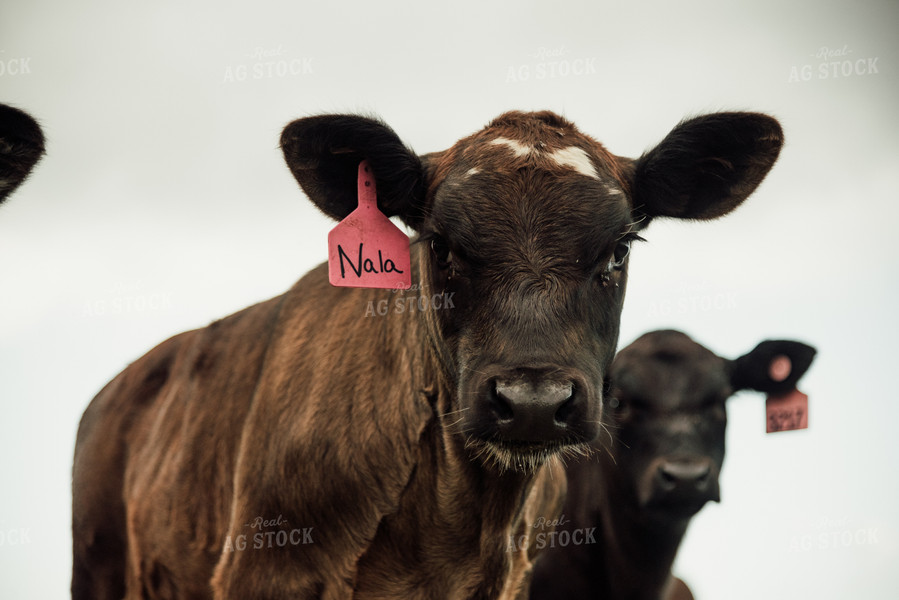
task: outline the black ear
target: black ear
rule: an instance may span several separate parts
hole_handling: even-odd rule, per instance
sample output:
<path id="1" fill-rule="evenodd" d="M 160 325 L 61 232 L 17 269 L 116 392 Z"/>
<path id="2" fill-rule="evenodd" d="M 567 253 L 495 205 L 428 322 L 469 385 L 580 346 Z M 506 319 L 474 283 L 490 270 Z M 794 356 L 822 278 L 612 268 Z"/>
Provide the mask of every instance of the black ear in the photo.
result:
<path id="1" fill-rule="evenodd" d="M 795 388 L 798 381 L 810 367 L 816 353 L 816 348 L 800 342 L 791 340 L 768 340 L 760 343 L 750 352 L 738 358 L 730 363 L 731 384 L 734 390 L 750 389 L 772 394 L 779 394 L 787 392 Z"/>
<path id="2" fill-rule="evenodd" d="M 405 146 L 392 129 L 380 121 L 355 115 L 324 115 L 295 120 L 284 128 L 281 138 L 281 146 L 288 166 L 307 196 L 326 214 L 337 220 L 341 220 L 357 207 L 357 176 L 359 163 L 364 159 L 368 161 L 375 175 L 379 209 L 388 216 L 398 216 L 414 228 L 420 218 L 420 206 L 425 190 L 423 166 L 419 158 Z"/>
<path id="3" fill-rule="evenodd" d="M 0 103 L 0 203 L 23 182 L 44 153 L 44 138 L 41 129 L 35 120 L 23 111 Z"/>
<path id="4" fill-rule="evenodd" d="M 783 132 L 777 120 L 764 114 L 735 112 L 723 112 L 693 118 L 682 122 L 671 131 L 663 141 L 636 161 L 634 176 L 634 205 L 636 212 L 649 217 L 670 217 L 692 219 L 709 219 L 719 217 L 733 210 L 756 189 L 776 161 L 783 143 Z"/>

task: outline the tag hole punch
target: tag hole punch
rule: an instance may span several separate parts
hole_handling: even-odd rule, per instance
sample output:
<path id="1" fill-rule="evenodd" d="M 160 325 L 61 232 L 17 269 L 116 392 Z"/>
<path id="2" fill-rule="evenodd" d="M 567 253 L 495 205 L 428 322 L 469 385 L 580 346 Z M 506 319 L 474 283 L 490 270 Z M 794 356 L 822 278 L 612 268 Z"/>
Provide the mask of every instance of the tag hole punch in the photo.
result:
<path id="1" fill-rule="evenodd" d="M 769 375 L 772 380 L 776 382 L 782 382 L 788 378 L 792 370 L 792 363 L 789 357 L 785 355 L 780 355 L 773 358 L 769 366 Z"/>

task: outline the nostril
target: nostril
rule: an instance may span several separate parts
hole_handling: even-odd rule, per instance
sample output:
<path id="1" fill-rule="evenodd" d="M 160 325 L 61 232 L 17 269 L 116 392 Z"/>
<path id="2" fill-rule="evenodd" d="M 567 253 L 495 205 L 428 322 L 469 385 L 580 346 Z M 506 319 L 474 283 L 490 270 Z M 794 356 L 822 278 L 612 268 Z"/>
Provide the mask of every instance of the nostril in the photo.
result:
<path id="1" fill-rule="evenodd" d="M 568 423 L 570 419 L 577 409 L 577 405 L 575 401 L 575 389 L 573 385 L 569 384 L 567 394 L 564 398 L 560 407 L 556 411 L 554 417 L 555 423 L 564 424 Z"/>
<path id="2" fill-rule="evenodd" d="M 665 468 L 665 466 L 659 466 L 659 473 L 661 478 L 664 483 L 672 485 L 676 484 L 679 479 L 674 473 Z"/>
<path id="3" fill-rule="evenodd" d="M 673 485 L 684 484 L 701 485 L 707 482 L 710 476 L 711 470 L 708 464 L 685 463 L 673 462 L 660 465 L 658 471 L 662 481 L 666 484 Z"/>
<path id="4" fill-rule="evenodd" d="M 539 401 L 550 407 L 558 407 L 555 413 L 558 418 L 558 411 L 570 401 L 573 395 L 574 388 L 572 382 L 557 382 L 543 381 L 537 387 L 537 393 Z"/>
<path id="5" fill-rule="evenodd" d="M 707 466 L 704 471 L 700 473 L 696 480 L 698 484 L 704 484 L 709 480 L 710 470 Z"/>
<path id="6" fill-rule="evenodd" d="M 514 416 L 508 396 L 504 395 L 502 391 L 506 391 L 507 387 L 495 381 L 492 384 L 490 399 L 490 407 L 493 411 L 499 420 L 511 420 Z"/>

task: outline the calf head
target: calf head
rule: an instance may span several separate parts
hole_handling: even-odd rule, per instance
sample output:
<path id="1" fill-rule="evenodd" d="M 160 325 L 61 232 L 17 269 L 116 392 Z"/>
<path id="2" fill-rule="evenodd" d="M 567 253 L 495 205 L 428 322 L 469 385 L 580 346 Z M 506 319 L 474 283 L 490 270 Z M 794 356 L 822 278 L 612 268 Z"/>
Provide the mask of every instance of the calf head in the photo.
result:
<path id="1" fill-rule="evenodd" d="M 708 500 L 719 501 L 719 474 L 725 454 L 726 399 L 743 388 L 777 394 L 792 389 L 811 364 L 816 350 L 800 342 L 784 340 L 765 341 L 745 355 L 733 361 L 720 357 L 680 332 L 667 330 L 647 333 L 619 352 L 612 366 L 612 390 L 609 404 L 612 409 L 606 418 L 614 435 L 612 446 L 603 460 L 603 469 L 618 498 L 649 515 L 668 520 L 690 519 Z M 776 360 L 779 365 L 786 363 L 786 372 L 772 373 L 771 369 Z"/>
<path id="2" fill-rule="evenodd" d="M 21 110 L 6 105 L 0 104 L 0 204 L 24 181 L 44 152 L 44 138 L 39 126 L 33 118 Z"/>
<path id="3" fill-rule="evenodd" d="M 476 455 L 502 469 L 532 471 L 560 449 L 582 448 L 597 435 L 604 385 L 617 342 L 631 243 L 654 216 L 707 220 L 729 213 L 757 187 L 775 161 L 782 143 L 782 131 L 774 118 L 752 113 L 719 113 L 682 122 L 656 147 L 637 160 L 615 156 L 564 119 L 550 112 L 509 112 L 445 151 L 419 156 L 408 150 L 392 130 L 376 120 L 355 116 L 317 116 L 294 121 L 282 132 L 282 147 L 290 169 L 310 199 L 329 216 L 340 220 L 356 207 L 356 172 L 360 160 L 368 160 L 376 177 L 381 211 L 399 218 L 419 234 L 414 243 L 420 288 L 426 293 L 452 293 L 454 309 L 424 313 L 433 351 L 441 365 L 450 398 L 440 408 Z"/>

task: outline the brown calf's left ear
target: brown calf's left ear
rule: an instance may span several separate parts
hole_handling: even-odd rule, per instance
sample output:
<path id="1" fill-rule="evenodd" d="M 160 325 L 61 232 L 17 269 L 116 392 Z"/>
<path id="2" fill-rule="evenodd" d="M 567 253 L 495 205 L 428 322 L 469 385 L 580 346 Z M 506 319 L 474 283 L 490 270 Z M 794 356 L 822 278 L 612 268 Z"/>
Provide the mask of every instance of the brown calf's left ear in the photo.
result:
<path id="1" fill-rule="evenodd" d="M 311 201 L 330 217 L 340 221 L 357 207 L 357 180 L 358 166 L 362 160 L 368 160 L 375 175 L 379 209 L 388 216 L 398 216 L 414 228 L 425 191 L 424 172 L 420 159 L 404 145 L 398 136 L 382 121 L 354 115 L 322 115 L 295 120 L 284 128 L 281 138 L 281 147 L 290 170 Z"/>
<path id="2" fill-rule="evenodd" d="M 750 352 L 730 362 L 730 379 L 733 390 L 750 389 L 770 394 L 782 394 L 795 388 L 797 383 L 809 368 L 816 353 L 815 348 L 801 342 L 790 340 L 768 340 L 760 343 Z"/>
<path id="3" fill-rule="evenodd" d="M 777 120 L 764 114 L 740 112 L 723 112 L 697 117 L 681 122 L 659 144 L 635 162 L 633 178 L 633 197 L 635 211 L 647 217 L 669 217 L 691 219 L 711 219 L 729 213 L 747 198 L 762 181 L 776 161 L 783 143 L 783 132 Z"/>

